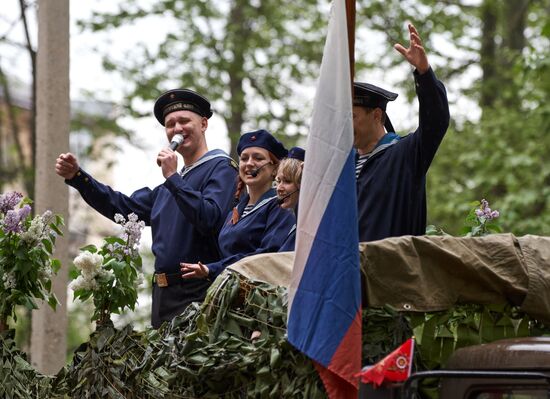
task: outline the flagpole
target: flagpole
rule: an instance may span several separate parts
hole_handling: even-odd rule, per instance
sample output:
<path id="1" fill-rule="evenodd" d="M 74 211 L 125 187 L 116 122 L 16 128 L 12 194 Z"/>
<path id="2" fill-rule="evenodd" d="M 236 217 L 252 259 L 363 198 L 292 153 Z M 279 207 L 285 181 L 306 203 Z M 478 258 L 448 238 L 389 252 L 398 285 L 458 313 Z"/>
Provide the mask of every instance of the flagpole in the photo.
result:
<path id="1" fill-rule="evenodd" d="M 356 8 L 356 0 L 346 0 L 346 14 L 347 22 L 348 44 L 349 56 L 350 70 L 350 74 L 352 89 L 352 96 L 353 94 L 354 68 L 355 63 L 355 59 L 354 55 L 355 51 L 355 30 Z"/>

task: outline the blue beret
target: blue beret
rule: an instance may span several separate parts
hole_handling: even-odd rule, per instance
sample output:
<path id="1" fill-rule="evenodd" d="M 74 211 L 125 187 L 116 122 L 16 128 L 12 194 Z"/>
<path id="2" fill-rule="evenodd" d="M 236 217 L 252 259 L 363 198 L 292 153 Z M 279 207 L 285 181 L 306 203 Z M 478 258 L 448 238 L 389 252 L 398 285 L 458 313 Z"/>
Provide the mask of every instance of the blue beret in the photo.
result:
<path id="1" fill-rule="evenodd" d="M 304 162 L 305 154 L 305 150 L 300 147 L 292 147 L 288 152 L 288 156 L 286 157 L 296 159 Z"/>
<path id="2" fill-rule="evenodd" d="M 209 119 L 213 115 L 210 103 L 206 98 L 191 90 L 187 89 L 174 89 L 166 92 L 159 96 L 154 105 L 154 115 L 161 125 L 165 125 L 164 119 L 169 113 L 182 110 L 191 111 Z"/>
<path id="3" fill-rule="evenodd" d="M 258 147 L 263 148 L 271 152 L 277 159 L 281 159 L 287 156 L 288 152 L 280 141 L 279 141 L 267 131 L 262 129 L 255 131 L 246 133 L 241 135 L 237 148 L 237 152 L 239 156 L 243 150 L 249 147 Z"/>
<path id="4" fill-rule="evenodd" d="M 354 92 L 353 105 L 354 105 L 372 108 L 380 108 L 385 111 L 388 101 L 393 101 L 397 98 L 398 94 L 386 90 L 368 83 L 354 82 Z"/>

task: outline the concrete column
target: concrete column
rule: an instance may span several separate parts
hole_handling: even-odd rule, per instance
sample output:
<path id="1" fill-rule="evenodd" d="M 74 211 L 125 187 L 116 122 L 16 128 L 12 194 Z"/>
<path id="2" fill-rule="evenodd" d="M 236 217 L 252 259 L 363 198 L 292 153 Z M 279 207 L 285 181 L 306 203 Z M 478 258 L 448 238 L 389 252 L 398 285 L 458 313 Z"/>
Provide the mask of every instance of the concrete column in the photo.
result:
<path id="1" fill-rule="evenodd" d="M 65 219 L 64 237 L 57 237 L 55 256 L 63 265 L 52 285 L 60 304 L 55 312 L 44 302 L 39 309 L 32 312 L 31 363 L 41 372 L 47 374 L 56 374 L 66 363 L 67 310 L 68 250 L 68 188 L 60 177 L 55 174 L 54 168 L 56 159 L 59 154 L 68 150 L 69 146 L 70 113 L 69 72 L 69 0 L 39 0 L 38 21 L 37 86 L 37 115 L 36 170 L 35 201 L 37 214 L 49 209 L 54 213 L 62 215 Z"/>

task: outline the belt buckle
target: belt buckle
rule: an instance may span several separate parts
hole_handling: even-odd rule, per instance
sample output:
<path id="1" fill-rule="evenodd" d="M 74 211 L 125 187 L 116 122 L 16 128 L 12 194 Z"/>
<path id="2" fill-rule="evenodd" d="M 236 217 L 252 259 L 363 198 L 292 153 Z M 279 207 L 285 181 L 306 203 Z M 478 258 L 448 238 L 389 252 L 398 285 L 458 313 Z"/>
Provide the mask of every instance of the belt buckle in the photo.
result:
<path id="1" fill-rule="evenodd" d="M 157 286 L 160 287 L 166 287 L 168 286 L 168 282 L 167 277 L 165 273 L 161 273 L 159 274 L 155 274 Z"/>

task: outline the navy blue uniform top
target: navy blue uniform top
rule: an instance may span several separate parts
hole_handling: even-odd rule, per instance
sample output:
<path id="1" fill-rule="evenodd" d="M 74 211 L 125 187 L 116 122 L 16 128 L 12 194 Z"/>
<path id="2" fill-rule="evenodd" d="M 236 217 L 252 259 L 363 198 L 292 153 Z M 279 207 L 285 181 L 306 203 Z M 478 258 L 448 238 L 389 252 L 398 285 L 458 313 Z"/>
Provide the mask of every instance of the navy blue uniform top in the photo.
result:
<path id="1" fill-rule="evenodd" d="M 253 209 L 246 216 L 241 216 L 238 222 L 233 225 L 231 221 L 233 212 L 229 213 L 219 235 L 218 241 L 222 256 L 222 260 L 208 264 L 210 276 L 214 278 L 218 275 L 228 266 L 246 256 L 262 253 L 277 252 L 287 237 L 289 231 L 295 222 L 294 214 L 280 207 L 276 200 L 275 190 L 271 189 L 262 195 Z M 239 202 L 237 209 L 240 216 L 249 200 L 249 196 L 245 195 Z"/>
<path id="2" fill-rule="evenodd" d="M 288 233 L 286 238 L 283 244 L 279 250 L 279 252 L 282 252 L 295 251 L 296 230 L 296 224 L 294 224 L 291 229 Z"/>
<path id="3" fill-rule="evenodd" d="M 217 243 L 217 237 L 225 217 L 232 204 L 237 172 L 232 160 L 222 150 L 211 150 L 196 162 L 184 169 L 181 174 L 175 173 L 162 184 L 152 190 L 146 187 L 136 191 L 129 197 L 99 182 L 83 171 L 79 171 L 73 179 L 65 181 L 78 190 L 84 200 L 95 209 L 109 219 L 113 219 L 115 214 L 119 213 L 126 217 L 132 212 L 152 228 L 152 251 L 155 256 L 155 272 L 160 273 L 180 273 L 180 262 L 212 262 L 221 259 Z"/>
<path id="4" fill-rule="evenodd" d="M 287 235 L 287 236 L 283 244 L 279 250 L 279 252 L 284 252 L 295 251 L 295 245 L 297 229 L 297 224 L 295 223 L 291 228 Z M 299 210 L 298 204 L 298 202 L 293 210 L 287 210 L 295 215 L 296 221 L 298 218 L 298 208 Z"/>
<path id="5" fill-rule="evenodd" d="M 358 211 L 359 223 L 359 241 L 371 241 L 396 236 L 425 234 L 426 222 L 426 173 L 446 132 L 450 118 L 447 98 L 445 88 L 431 69 L 420 76 L 415 70 L 414 75 L 419 105 L 419 126 L 415 132 L 403 137 L 391 145 L 374 150 L 363 166 L 357 180 Z"/>

